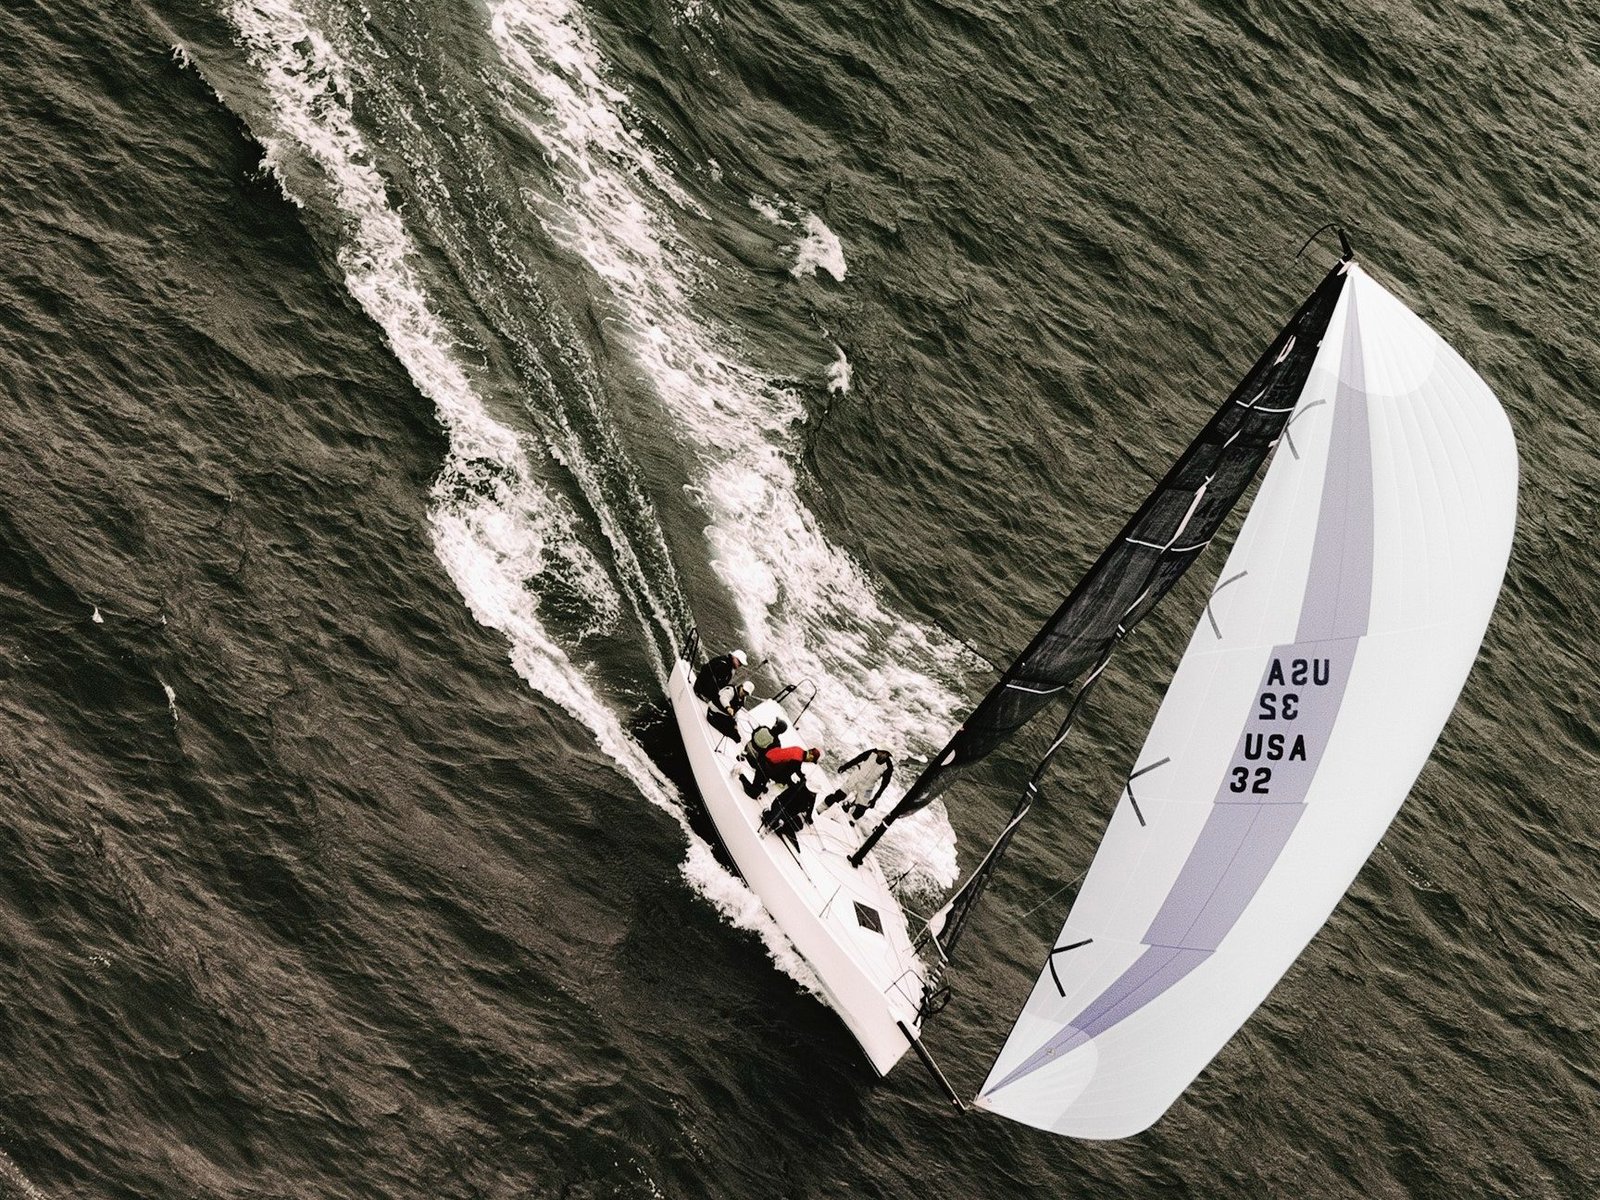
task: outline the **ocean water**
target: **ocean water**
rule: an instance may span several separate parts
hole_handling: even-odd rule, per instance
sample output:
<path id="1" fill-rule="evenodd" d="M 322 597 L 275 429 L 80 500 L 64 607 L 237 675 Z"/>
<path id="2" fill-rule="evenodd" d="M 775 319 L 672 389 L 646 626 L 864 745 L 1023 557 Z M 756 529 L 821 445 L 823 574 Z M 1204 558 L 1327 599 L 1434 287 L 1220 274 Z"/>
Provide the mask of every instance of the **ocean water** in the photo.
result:
<path id="1" fill-rule="evenodd" d="M 707 0 L 228 0 L 193 4 L 11 0 L 0 11 L 0 414 L 0 1196 L 567 1197 L 1556 1196 L 1600 1193 L 1600 832 L 1595 694 L 1600 252 L 1600 14 L 1574 3 L 1215 3 L 720 5 Z M 815 692 L 814 737 L 925 755 L 1069 586 L 1325 268 L 1331 247 L 1295 251 L 1330 219 L 1350 223 L 1366 266 L 1442 331 L 1499 391 L 1520 439 L 1523 500 L 1506 589 L 1466 692 L 1412 797 L 1341 907 L 1261 1011 L 1152 1131 L 1121 1143 L 1069 1142 L 948 1106 L 912 1060 L 878 1082 L 749 892 L 717 859 L 663 703 L 664 672 L 690 624 Z M 959 1090 L 974 1091 L 1029 987 L 1221 557 L 1205 561 L 1119 656 L 965 940 L 952 1003 L 925 1038 Z M 1041 728 L 885 844 L 919 912 L 1003 824 Z"/>

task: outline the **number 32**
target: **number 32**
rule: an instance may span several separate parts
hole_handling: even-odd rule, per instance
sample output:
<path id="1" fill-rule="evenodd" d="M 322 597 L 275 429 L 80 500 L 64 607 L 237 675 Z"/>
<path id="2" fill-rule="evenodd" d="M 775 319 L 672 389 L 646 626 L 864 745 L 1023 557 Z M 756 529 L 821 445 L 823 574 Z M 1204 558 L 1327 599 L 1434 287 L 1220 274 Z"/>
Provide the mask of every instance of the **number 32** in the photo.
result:
<path id="1" fill-rule="evenodd" d="M 1230 792 L 1243 793 L 1247 790 L 1257 794 L 1268 794 L 1271 778 L 1271 767 L 1255 767 L 1254 772 L 1254 779 L 1252 784 L 1250 769 L 1242 766 L 1232 768 L 1232 779 L 1229 785 Z"/>

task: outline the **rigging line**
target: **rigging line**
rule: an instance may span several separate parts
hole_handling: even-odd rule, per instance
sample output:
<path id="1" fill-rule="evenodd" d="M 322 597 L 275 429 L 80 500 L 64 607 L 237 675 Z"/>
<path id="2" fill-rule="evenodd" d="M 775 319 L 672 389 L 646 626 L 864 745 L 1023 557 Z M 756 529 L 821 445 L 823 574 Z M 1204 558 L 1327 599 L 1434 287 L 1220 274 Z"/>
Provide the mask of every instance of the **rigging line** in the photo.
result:
<path id="1" fill-rule="evenodd" d="M 1025 803 L 1018 806 L 1018 810 L 1003 829 L 984 856 L 961 885 L 939 911 L 951 909 L 966 894 L 994 860 L 1002 845 L 1025 817 L 1038 793 L 1037 785 L 1031 780 L 1026 786 L 1024 796 Z"/>
<path id="2" fill-rule="evenodd" d="M 1040 760 L 1026 786 L 1012 818 L 979 864 L 940 910 L 956 916 L 955 927 L 950 929 L 948 915 L 940 931 L 933 938 L 943 960 L 948 961 L 953 957 L 956 945 L 1004 851 L 1008 848 L 1011 836 L 1031 809 L 1039 793 L 1039 783 L 1046 769 L 1072 730 L 1079 710 L 1108 666 L 1123 635 L 1120 624 L 1117 635 L 1107 647 L 1096 666 L 1081 683 L 1070 705 L 1054 740 Z M 1129 612 L 1144 599 L 1143 592 Z"/>
<path id="3" fill-rule="evenodd" d="M 946 636 L 959 643 L 969 654 L 985 663 L 996 672 L 1003 674 L 1006 668 L 995 661 L 994 657 L 985 651 L 975 646 L 967 639 L 947 626 L 942 618 L 930 618 L 932 624 L 941 630 Z M 959 612 L 962 605 L 955 611 Z"/>
<path id="4" fill-rule="evenodd" d="M 964 637 L 944 623 L 963 613 L 980 599 L 992 593 L 970 595 L 941 617 L 929 617 L 930 622 L 951 638 L 959 643 L 976 657 L 986 663 L 999 674 L 1004 675 L 1008 667 L 1000 664 L 988 653 L 976 647 Z M 1046 550 L 1021 565 L 1014 573 L 1024 575 L 1051 556 L 1054 551 Z"/>
<path id="5" fill-rule="evenodd" d="M 903 882 L 918 868 L 918 864 L 914 863 L 907 867 L 892 879 L 888 881 L 891 891 L 896 891 Z"/>
<path id="6" fill-rule="evenodd" d="M 976 594 L 959 603 L 942 617 L 929 614 L 919 614 L 922 618 L 937 628 L 948 637 L 962 646 L 969 654 L 985 663 L 1000 675 L 1006 670 L 987 652 L 974 645 L 966 638 L 948 626 L 945 621 L 960 613 L 978 599 Z M 861 557 L 874 577 L 881 580 L 886 578 L 885 574 L 877 568 L 867 550 L 861 550 Z"/>
<path id="7" fill-rule="evenodd" d="M 1321 226 L 1310 235 L 1294 257 L 1297 261 L 1318 237 L 1324 232 L 1330 229 L 1335 230 L 1339 238 L 1342 254 L 1342 261 L 1348 262 L 1354 259 L 1355 255 L 1346 227 L 1339 221 L 1330 221 Z"/>
<path id="8" fill-rule="evenodd" d="M 1054 755 L 1064 743 L 1071 730 L 1078 706 L 1091 687 L 1108 667 L 1112 659 L 1116 643 L 1113 643 L 1082 684 L 1078 694 L 1068 712 L 1067 717 L 1056 737 L 1047 750 L 1029 783 L 1029 787 L 1035 787 L 1043 767 Z"/>
<path id="9" fill-rule="evenodd" d="M 1022 916 L 1023 921 L 1029 918 L 1041 908 L 1055 900 L 1070 888 L 1082 881 L 1086 874 L 1085 870 L 1027 911 Z"/>

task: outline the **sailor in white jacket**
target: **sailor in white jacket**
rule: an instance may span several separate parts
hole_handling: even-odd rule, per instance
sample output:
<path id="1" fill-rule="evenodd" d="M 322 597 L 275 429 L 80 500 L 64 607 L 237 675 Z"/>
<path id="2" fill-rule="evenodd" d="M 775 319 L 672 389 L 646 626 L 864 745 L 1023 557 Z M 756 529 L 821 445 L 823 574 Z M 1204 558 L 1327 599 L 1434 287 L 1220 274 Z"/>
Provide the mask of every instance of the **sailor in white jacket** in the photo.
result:
<path id="1" fill-rule="evenodd" d="M 824 807 L 834 803 L 841 804 L 854 822 L 860 820 L 877 802 L 887 789 L 893 773 L 892 757 L 888 751 L 874 748 L 862 752 L 841 766 L 835 776 L 839 788 L 825 799 Z"/>

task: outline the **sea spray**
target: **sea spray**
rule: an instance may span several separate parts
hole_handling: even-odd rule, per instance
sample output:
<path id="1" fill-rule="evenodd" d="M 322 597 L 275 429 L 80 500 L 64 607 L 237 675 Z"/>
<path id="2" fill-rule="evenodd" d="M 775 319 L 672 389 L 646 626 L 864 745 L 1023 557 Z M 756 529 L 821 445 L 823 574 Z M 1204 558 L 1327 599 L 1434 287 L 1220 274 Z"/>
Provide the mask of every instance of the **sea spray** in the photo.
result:
<path id="1" fill-rule="evenodd" d="M 827 386 L 830 394 L 843 394 L 849 392 L 853 379 L 853 369 L 844 348 L 834 345 L 838 358 L 828 367 L 827 378 Z"/>
<path id="2" fill-rule="evenodd" d="M 841 752 L 864 742 L 902 751 L 925 748 L 951 721 L 956 699 L 940 681 L 960 674 L 960 651 L 888 610 L 870 580 L 850 556 L 829 542 L 802 501 L 793 463 L 805 407 L 794 391 L 774 386 L 732 350 L 737 337 L 707 321 L 696 299 L 704 282 L 697 259 L 675 229 L 673 212 L 692 207 L 656 152 L 634 131 L 626 95 L 606 81 L 604 62 L 579 10 L 565 0 L 501 0 L 491 8 L 491 31 L 507 69 L 509 115 L 536 140 L 555 169 L 562 203 L 550 206 L 531 185 L 526 197 L 553 236 L 584 259 L 606 285 L 633 336 L 632 348 L 684 440 L 701 448 L 702 473 L 690 488 L 711 518 L 706 533 L 715 570 L 734 600 L 751 649 L 785 680 L 810 680 L 819 692 L 800 732 Z M 940 808 L 931 808 L 921 838 L 904 832 L 900 846 L 910 860 L 922 855 L 922 883 L 951 882 L 954 872 L 953 837 Z M 842 279 L 845 269 L 842 248 L 820 220 L 804 214 L 791 222 L 817 265 Z M 774 222 L 789 221 L 775 200 L 751 202 Z"/>
<path id="3" fill-rule="evenodd" d="M 529 684 L 588 726 L 601 749 L 615 761 L 645 798 L 677 818 L 690 845 L 683 872 L 724 918 L 759 935 L 775 961 L 803 986 L 814 989 L 815 980 L 747 888 L 717 862 L 710 848 L 690 829 L 678 794 L 539 620 L 537 600 L 525 583 L 548 570 L 562 570 L 598 611 L 618 603 L 606 574 L 575 538 L 576 513 L 531 477 L 528 449 L 517 434 L 489 417 L 456 353 L 454 339 L 432 311 L 405 225 L 389 204 L 384 184 L 351 114 L 347 66 L 334 47 L 289 0 L 238 0 L 229 13 L 271 99 L 273 131 L 256 130 L 279 182 L 297 205 L 281 165 L 284 154 L 306 154 L 321 171 L 345 227 L 337 256 L 350 291 L 377 324 L 418 388 L 432 401 L 449 437 L 449 450 L 429 507 L 436 553 L 477 621 L 508 636 L 512 665 Z"/>
<path id="4" fill-rule="evenodd" d="M 841 241 L 819 216 L 777 199 L 754 196 L 748 200 L 749 207 L 774 226 L 797 238 L 787 249 L 793 260 L 790 265 L 790 274 L 796 278 L 812 277 L 820 269 L 840 283 L 849 271 Z"/>
<path id="5" fill-rule="evenodd" d="M 841 283 L 848 271 L 841 240 L 815 213 L 805 213 L 802 222 L 803 235 L 794 248 L 795 260 L 790 272 L 797 278 L 814 275 L 820 269 Z"/>

